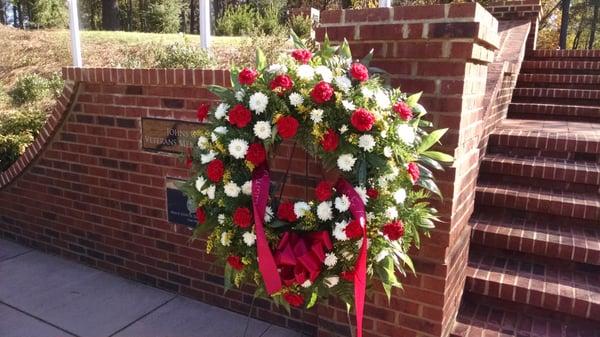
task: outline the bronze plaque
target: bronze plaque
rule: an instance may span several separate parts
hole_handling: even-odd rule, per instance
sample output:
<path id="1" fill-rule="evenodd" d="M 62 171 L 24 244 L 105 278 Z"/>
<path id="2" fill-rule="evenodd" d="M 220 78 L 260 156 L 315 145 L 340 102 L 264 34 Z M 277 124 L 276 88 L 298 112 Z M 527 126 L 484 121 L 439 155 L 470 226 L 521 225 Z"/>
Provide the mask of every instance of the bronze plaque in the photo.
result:
<path id="1" fill-rule="evenodd" d="M 195 138 L 193 132 L 203 127 L 201 123 L 176 120 L 159 119 L 149 118 L 142 118 L 142 145 L 143 149 L 150 150 L 173 153 L 181 153 L 187 148 L 193 147 Z"/>

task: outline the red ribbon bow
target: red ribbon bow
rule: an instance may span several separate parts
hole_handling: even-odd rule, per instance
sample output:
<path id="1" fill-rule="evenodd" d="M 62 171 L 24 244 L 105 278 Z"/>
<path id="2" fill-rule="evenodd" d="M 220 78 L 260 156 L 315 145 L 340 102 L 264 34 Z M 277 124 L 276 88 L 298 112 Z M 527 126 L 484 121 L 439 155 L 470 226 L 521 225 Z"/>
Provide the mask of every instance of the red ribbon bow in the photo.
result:
<path id="1" fill-rule="evenodd" d="M 327 231 L 320 231 L 303 235 L 293 232 L 287 232 L 283 235 L 275 253 L 275 259 L 277 266 L 280 270 L 280 275 L 284 284 L 289 286 L 295 283 L 302 284 L 307 280 L 314 282 L 321 272 L 326 251 L 330 251 L 333 247 Z"/>

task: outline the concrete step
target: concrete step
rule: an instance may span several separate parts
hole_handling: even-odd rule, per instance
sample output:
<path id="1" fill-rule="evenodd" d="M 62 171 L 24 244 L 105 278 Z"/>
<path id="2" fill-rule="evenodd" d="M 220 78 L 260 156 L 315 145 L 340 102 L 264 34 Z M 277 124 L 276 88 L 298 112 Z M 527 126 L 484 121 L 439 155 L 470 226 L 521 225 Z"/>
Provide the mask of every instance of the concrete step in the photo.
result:
<path id="1" fill-rule="evenodd" d="M 600 274 L 598 270 L 588 271 L 578 268 L 571 268 L 558 263 L 547 263 L 516 254 L 501 254 L 495 251 L 471 249 L 467 269 L 466 290 L 473 293 L 514 302 L 591 320 L 600 321 Z"/>
<path id="2" fill-rule="evenodd" d="M 510 103 L 508 111 L 509 118 L 522 119 L 555 120 L 561 120 L 585 122 L 600 122 L 600 106 L 589 106 L 575 105 L 553 104 L 526 103 Z"/>
<path id="3" fill-rule="evenodd" d="M 515 88 L 513 92 L 513 98 L 512 102 L 519 103 L 541 103 L 591 106 L 600 107 L 600 90 L 575 89 L 557 88 Z"/>
<path id="4" fill-rule="evenodd" d="M 565 61 L 572 60 L 589 61 L 600 60 L 600 50 L 535 50 L 529 52 L 527 56 L 527 61 L 544 60 L 556 60 Z"/>
<path id="5" fill-rule="evenodd" d="M 600 75 L 584 75 L 562 74 L 530 74 L 524 73 L 519 75 L 517 86 L 522 88 L 526 87 L 551 88 L 563 88 L 567 87 L 573 89 L 598 89 L 600 86 Z"/>
<path id="6" fill-rule="evenodd" d="M 538 214 L 534 217 L 528 218 L 522 214 L 505 210 L 495 209 L 500 212 L 488 211 L 479 212 L 471 218 L 470 223 L 472 227 L 471 238 L 471 244 L 515 251 L 550 258 L 560 259 L 562 263 L 568 264 L 572 262 L 584 263 L 592 265 L 600 266 L 600 229 L 592 226 L 580 226 L 574 225 L 572 219 Z"/>
<path id="7" fill-rule="evenodd" d="M 524 61 L 521 68 L 521 73 L 555 74 L 568 74 L 573 75 L 577 74 L 586 75 L 596 75 L 600 74 L 600 59 L 594 59 L 592 60 L 556 60 L 556 59 Z"/>

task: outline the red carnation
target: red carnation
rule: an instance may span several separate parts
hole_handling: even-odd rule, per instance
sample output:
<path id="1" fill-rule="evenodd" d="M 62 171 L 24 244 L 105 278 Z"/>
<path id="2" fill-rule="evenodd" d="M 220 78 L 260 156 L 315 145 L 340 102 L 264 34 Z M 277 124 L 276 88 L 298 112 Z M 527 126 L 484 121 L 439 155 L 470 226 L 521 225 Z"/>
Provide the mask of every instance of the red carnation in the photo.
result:
<path id="1" fill-rule="evenodd" d="M 367 190 L 367 194 L 369 198 L 373 199 L 373 200 L 378 198 L 379 194 L 378 190 L 374 188 L 368 188 Z"/>
<path id="2" fill-rule="evenodd" d="M 203 224 L 206 220 L 206 215 L 205 211 L 201 208 L 197 208 L 196 211 L 196 215 L 197 221 L 199 224 Z"/>
<path id="3" fill-rule="evenodd" d="M 262 143 L 253 143 L 249 145 L 246 156 L 246 160 L 250 161 L 253 165 L 257 166 L 266 160 L 266 151 Z"/>
<path id="4" fill-rule="evenodd" d="M 328 129 L 326 133 L 323 135 L 323 139 L 320 142 L 325 152 L 330 152 L 334 151 L 338 147 L 339 141 L 339 135 L 332 129 Z"/>
<path id="5" fill-rule="evenodd" d="M 324 181 L 319 182 L 315 189 L 315 194 L 317 198 L 320 202 L 330 199 L 333 193 L 332 188 L 333 190 L 333 184 L 328 181 L 322 180 Z"/>
<path id="6" fill-rule="evenodd" d="M 363 132 L 371 130 L 372 127 L 375 121 L 375 118 L 373 114 L 367 110 L 363 108 L 357 108 L 353 113 L 351 117 L 351 123 L 354 127 L 356 129 Z"/>
<path id="7" fill-rule="evenodd" d="M 385 235 L 391 240 L 396 240 L 402 237 L 404 233 L 404 227 L 402 222 L 398 220 L 395 220 L 385 225 L 384 226 L 382 230 L 384 235 Z"/>
<path id="8" fill-rule="evenodd" d="M 213 182 L 218 182 L 222 179 L 224 172 L 224 165 L 222 161 L 218 159 L 214 159 L 208 164 L 206 169 L 208 178 Z"/>
<path id="9" fill-rule="evenodd" d="M 324 81 L 319 81 L 313 88 L 310 93 L 313 101 L 318 104 L 322 104 L 329 101 L 333 97 L 334 91 L 333 87 L 328 83 Z"/>
<path id="10" fill-rule="evenodd" d="M 409 106 L 405 103 L 401 101 L 399 101 L 393 105 L 393 110 L 397 113 L 399 117 L 405 121 L 407 121 L 413 118 L 413 114 L 412 111 Z"/>
<path id="11" fill-rule="evenodd" d="M 256 70 L 249 68 L 245 68 L 239 73 L 238 78 L 238 80 L 240 84 L 245 85 L 252 85 L 255 81 L 258 76 L 258 72 Z"/>
<path id="12" fill-rule="evenodd" d="M 248 208 L 244 207 L 238 207 L 235 211 L 233 215 L 233 223 L 242 228 L 248 228 L 250 225 L 252 221 L 252 216 L 251 212 Z"/>
<path id="13" fill-rule="evenodd" d="M 239 271 L 243 269 L 244 267 L 244 266 L 239 256 L 232 255 L 227 258 L 227 263 L 234 269 Z"/>
<path id="14" fill-rule="evenodd" d="M 201 121 L 205 120 L 208 115 L 210 109 L 210 105 L 208 104 L 200 104 L 198 108 L 197 109 L 197 117 L 198 121 L 203 122 Z"/>
<path id="15" fill-rule="evenodd" d="M 285 75 L 277 75 L 270 83 L 270 89 L 275 92 L 276 92 L 280 95 L 281 95 L 290 90 L 291 90 L 294 84 L 292 80 L 289 76 Z"/>
<path id="16" fill-rule="evenodd" d="M 363 229 L 358 220 L 352 220 L 344 229 L 344 231 L 346 235 L 349 239 L 357 239 L 363 236 Z"/>
<path id="17" fill-rule="evenodd" d="M 354 282 L 354 270 L 348 270 L 350 271 L 345 271 L 340 273 L 340 277 L 344 280 L 350 282 Z"/>
<path id="18" fill-rule="evenodd" d="M 307 64 L 310 60 L 312 58 L 312 54 L 309 50 L 305 49 L 297 49 L 293 51 L 292 50 L 291 56 L 300 63 L 305 64 Z"/>
<path id="19" fill-rule="evenodd" d="M 350 73 L 352 77 L 361 82 L 363 82 L 369 79 L 369 77 L 368 70 L 366 66 L 360 63 L 353 63 L 350 68 Z"/>
<path id="20" fill-rule="evenodd" d="M 299 124 L 295 118 L 291 116 L 285 116 L 278 119 L 277 123 L 277 127 L 278 133 L 283 139 L 294 137 L 296 134 Z"/>
<path id="21" fill-rule="evenodd" d="M 417 164 L 415 163 L 409 163 L 407 167 L 407 171 L 411 180 L 412 183 L 414 184 L 419 180 L 420 176 L 420 170 Z"/>
<path id="22" fill-rule="evenodd" d="M 294 207 L 293 203 L 289 202 L 284 202 L 279 205 L 277 213 L 277 217 L 281 220 L 287 221 L 289 222 L 293 222 L 297 220 L 297 217 L 294 211 Z"/>
<path id="23" fill-rule="evenodd" d="M 297 307 L 301 306 L 304 302 L 304 301 L 303 297 L 299 294 L 293 293 L 288 293 L 290 292 L 283 294 L 283 298 L 292 306 Z"/>
<path id="24" fill-rule="evenodd" d="M 233 125 L 237 126 L 238 128 L 242 128 L 246 126 L 251 120 L 251 111 L 242 105 L 237 103 L 229 112 L 228 121 Z"/>

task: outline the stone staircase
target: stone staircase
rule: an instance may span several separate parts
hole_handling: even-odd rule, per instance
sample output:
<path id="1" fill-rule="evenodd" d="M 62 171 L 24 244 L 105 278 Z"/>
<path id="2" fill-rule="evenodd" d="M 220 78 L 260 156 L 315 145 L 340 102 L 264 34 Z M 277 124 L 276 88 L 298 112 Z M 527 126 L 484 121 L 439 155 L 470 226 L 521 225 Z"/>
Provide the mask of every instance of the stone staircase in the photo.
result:
<path id="1" fill-rule="evenodd" d="M 523 63 L 506 120 L 490 135 L 487 152 L 481 164 L 476 193 L 475 211 L 470 221 L 472 229 L 466 285 L 461 307 L 452 336 L 566 336 L 600 336 L 600 51 L 535 51 Z"/>

